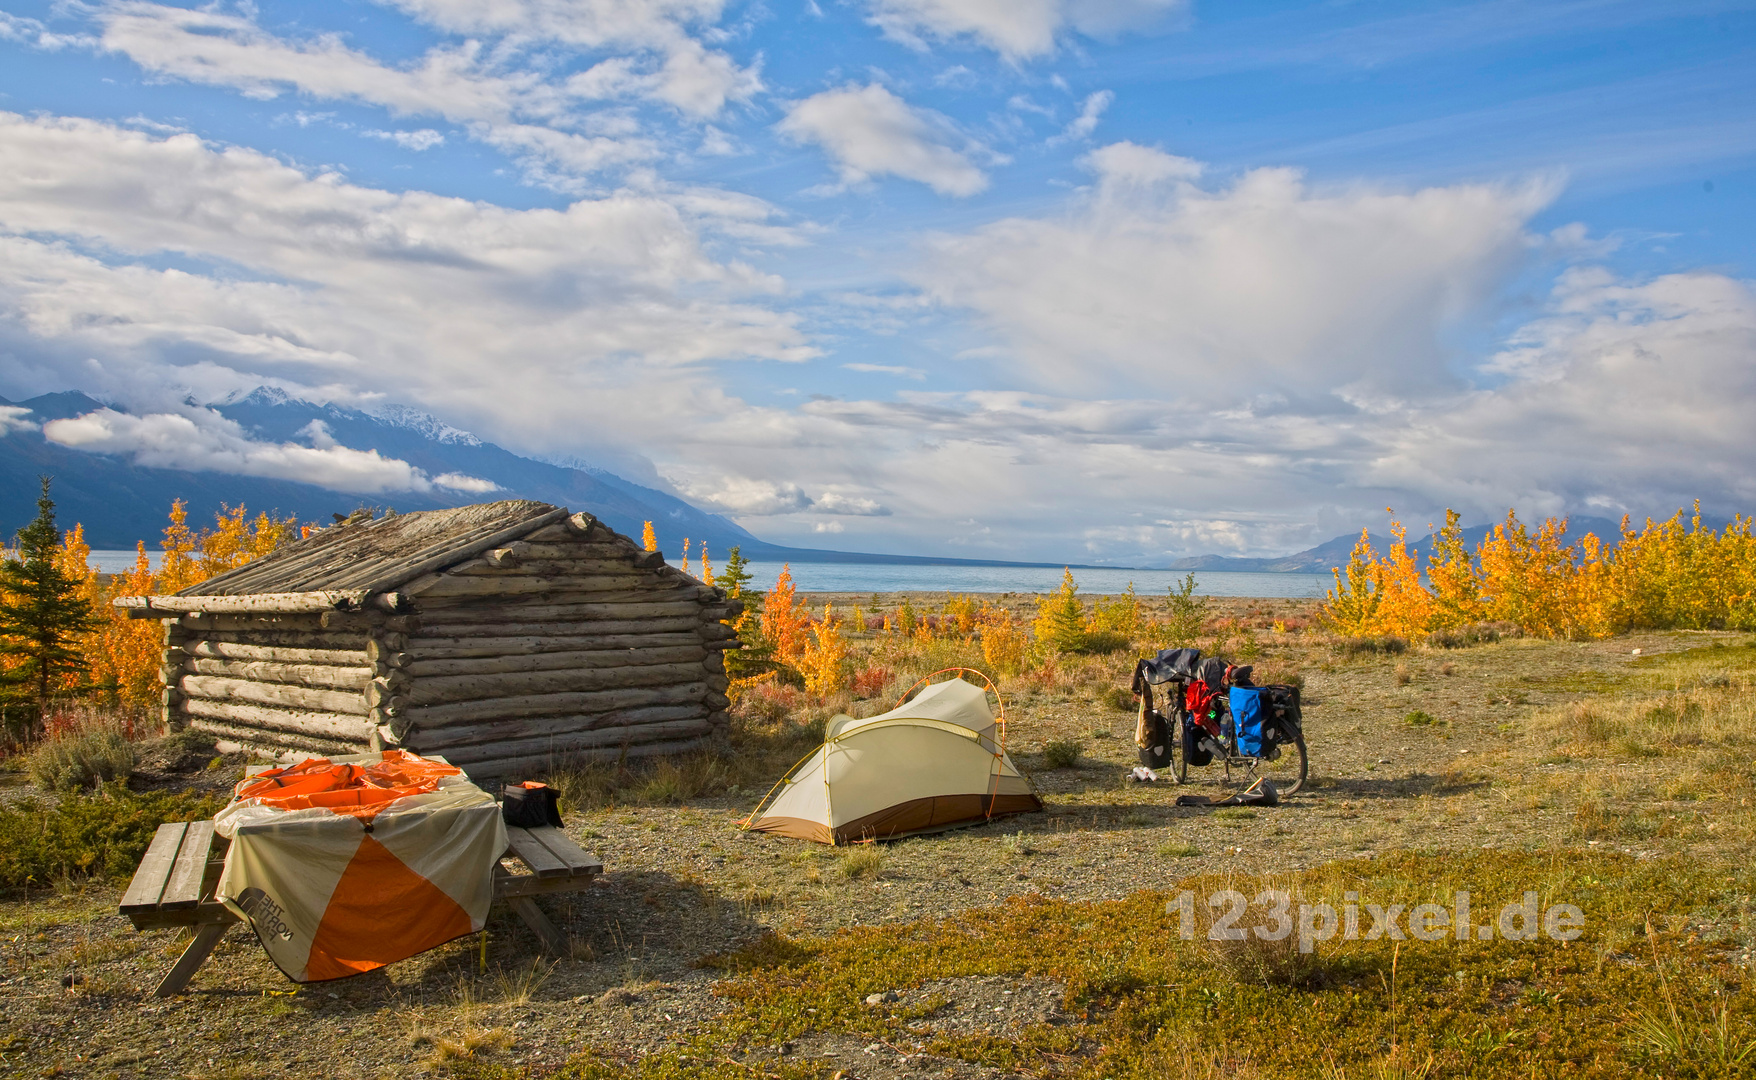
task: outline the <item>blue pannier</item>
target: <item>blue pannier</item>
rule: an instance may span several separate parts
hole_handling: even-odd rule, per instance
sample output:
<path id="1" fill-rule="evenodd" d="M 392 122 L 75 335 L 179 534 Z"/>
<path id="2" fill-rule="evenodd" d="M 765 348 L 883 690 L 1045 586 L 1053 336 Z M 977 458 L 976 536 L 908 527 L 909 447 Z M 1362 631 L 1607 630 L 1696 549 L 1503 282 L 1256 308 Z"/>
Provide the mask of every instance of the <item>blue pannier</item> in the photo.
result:
<path id="1" fill-rule="evenodd" d="M 1236 753 L 1245 756 L 1259 756 L 1263 750 L 1263 730 L 1266 714 L 1263 689 L 1255 687 L 1232 687 L 1229 693 L 1229 703 L 1236 740 Z"/>

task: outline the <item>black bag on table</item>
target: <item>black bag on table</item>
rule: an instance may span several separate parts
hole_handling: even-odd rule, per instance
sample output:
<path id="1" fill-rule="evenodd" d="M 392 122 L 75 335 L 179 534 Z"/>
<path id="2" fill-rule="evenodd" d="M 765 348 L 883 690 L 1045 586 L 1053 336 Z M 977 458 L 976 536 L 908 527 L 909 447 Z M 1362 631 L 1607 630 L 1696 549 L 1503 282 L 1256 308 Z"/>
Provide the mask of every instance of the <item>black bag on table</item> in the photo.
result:
<path id="1" fill-rule="evenodd" d="M 510 827 L 535 828 L 544 826 L 563 827 L 556 790 L 543 783 L 527 781 L 519 784 L 506 784 L 502 806 L 503 822 Z"/>

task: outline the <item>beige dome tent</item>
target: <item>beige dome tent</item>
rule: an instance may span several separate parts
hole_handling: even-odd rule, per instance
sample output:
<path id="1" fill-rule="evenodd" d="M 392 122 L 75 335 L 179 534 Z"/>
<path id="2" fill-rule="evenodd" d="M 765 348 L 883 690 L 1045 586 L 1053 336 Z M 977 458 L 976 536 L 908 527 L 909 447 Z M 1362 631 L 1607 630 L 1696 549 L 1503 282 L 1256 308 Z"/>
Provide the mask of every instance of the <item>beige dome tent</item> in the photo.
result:
<path id="1" fill-rule="evenodd" d="M 890 837 L 978 822 L 1002 815 L 1041 810 L 1043 805 L 1003 750 L 1001 728 L 989 706 L 985 690 L 961 679 L 928 685 L 919 695 L 887 713 L 861 720 L 839 715 L 828 724 L 825 743 L 790 772 L 747 820 L 746 829 L 835 844 Z"/>

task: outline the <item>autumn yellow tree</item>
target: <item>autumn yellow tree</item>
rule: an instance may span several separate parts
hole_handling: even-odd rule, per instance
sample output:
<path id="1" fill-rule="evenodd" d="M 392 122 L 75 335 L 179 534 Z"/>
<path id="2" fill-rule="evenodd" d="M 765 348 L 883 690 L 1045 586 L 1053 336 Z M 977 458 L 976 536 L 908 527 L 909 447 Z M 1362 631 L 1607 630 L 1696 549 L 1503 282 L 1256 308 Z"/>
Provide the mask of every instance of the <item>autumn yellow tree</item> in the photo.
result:
<path id="1" fill-rule="evenodd" d="M 100 624 L 81 639 L 80 647 L 89 662 L 91 682 L 100 693 L 127 705 L 146 707 L 158 697 L 160 688 L 157 676 L 163 647 L 163 627 L 155 620 L 131 619 L 111 602 L 118 596 L 154 594 L 157 587 L 144 542 L 137 543 L 136 560 L 126 572 L 116 575 L 106 584 L 89 562 L 89 548 L 84 542 L 82 526 L 77 526 L 65 536 L 61 558 L 67 573 L 83 575 L 82 591 L 91 601 Z"/>
<path id="2" fill-rule="evenodd" d="M 89 563 L 90 550 L 79 524 L 65 534 L 57 558 L 64 571 L 81 582 L 82 594 L 91 601 L 98 624 L 79 639 L 79 648 L 89 664 L 91 683 L 101 692 L 129 705 L 149 706 L 159 695 L 158 675 L 163 641 L 163 627 L 155 620 L 132 620 L 112 603 L 118 596 L 171 594 L 260 557 L 304 534 L 296 520 L 259 513 L 252 519 L 244 506 L 222 508 L 212 530 L 197 531 L 188 526 L 186 505 L 180 500 L 173 503 L 163 540 L 164 556 L 158 573 L 152 570 L 144 542 L 137 544 L 136 560 L 130 569 L 105 581 Z"/>
<path id="3" fill-rule="evenodd" d="M 1077 585 L 1069 567 L 1064 569 L 1064 576 L 1058 589 L 1037 599 L 1038 613 L 1033 622 L 1033 632 L 1039 646 L 1062 651 L 1078 651 L 1084 648 L 1087 640 L 1086 617 L 1083 605 L 1077 596 Z"/>
<path id="4" fill-rule="evenodd" d="M 1323 618 L 1329 627 L 1337 633 L 1352 636 L 1368 636 L 1379 632 L 1378 610 L 1381 603 L 1378 574 L 1378 557 L 1370 542 L 1368 530 L 1363 529 L 1351 553 L 1345 572 L 1340 568 L 1332 569 L 1336 586 L 1326 594 Z"/>
<path id="5" fill-rule="evenodd" d="M 1494 527 L 1478 550 L 1487 617 L 1512 623 L 1537 636 L 1561 636 L 1567 623 L 1566 603 L 1570 599 L 1575 553 L 1572 547 L 1561 543 L 1566 527 L 1566 518 L 1547 518 L 1533 534 L 1512 509 L 1504 522 Z"/>
<path id="6" fill-rule="evenodd" d="M 1464 542 L 1459 512 L 1446 509 L 1445 524 L 1434 537 L 1433 550 L 1428 561 L 1427 577 L 1432 589 L 1434 628 L 1455 628 L 1482 621 L 1485 612 L 1481 584 L 1474 557 Z"/>
<path id="7" fill-rule="evenodd" d="M 1028 641 L 1027 637 L 1010 612 L 1003 608 L 984 602 L 977 619 L 984 661 L 994 675 L 1018 675 L 1023 670 L 1026 658 Z"/>
<path id="8" fill-rule="evenodd" d="M 644 550 L 648 552 L 655 552 L 659 550 L 655 531 L 651 520 L 643 521 L 642 541 Z"/>
<path id="9" fill-rule="evenodd" d="M 973 633 L 977 626 L 978 614 L 975 601 L 967 595 L 952 595 L 945 604 L 943 611 L 949 622 L 954 626 L 958 633 L 966 635 Z"/>
<path id="10" fill-rule="evenodd" d="M 775 647 L 775 659 L 785 664 L 796 665 L 805 652 L 810 619 L 802 604 L 796 597 L 796 588 L 790 572 L 790 564 L 784 564 L 775 585 L 764 598 L 761 620 L 762 636 Z"/>
<path id="11" fill-rule="evenodd" d="M 1380 632 L 1411 638 L 1426 633 L 1433 619 L 1435 607 L 1433 597 L 1423 583 L 1417 561 L 1408 549 L 1406 528 L 1401 522 L 1392 520 L 1390 528 L 1392 541 L 1386 554 L 1374 567 L 1378 605 L 1376 621 Z"/>
<path id="12" fill-rule="evenodd" d="M 835 617 L 832 607 L 826 603 L 822 619 L 811 626 L 812 639 L 806 642 L 798 667 L 804 676 L 807 692 L 821 696 L 828 696 L 841 690 L 846 686 L 848 671 L 848 648 L 841 631 L 841 621 Z"/>

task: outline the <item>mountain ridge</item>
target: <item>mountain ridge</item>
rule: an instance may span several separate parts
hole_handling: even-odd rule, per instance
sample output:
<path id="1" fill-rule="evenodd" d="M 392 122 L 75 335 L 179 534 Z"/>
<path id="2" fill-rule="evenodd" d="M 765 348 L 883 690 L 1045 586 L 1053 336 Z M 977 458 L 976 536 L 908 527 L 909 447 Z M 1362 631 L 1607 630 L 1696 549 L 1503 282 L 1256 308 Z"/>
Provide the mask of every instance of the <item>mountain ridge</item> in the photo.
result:
<path id="1" fill-rule="evenodd" d="M 223 506 L 244 503 L 251 509 L 322 522 L 365 506 L 411 511 L 443 508 L 498 498 L 528 498 L 591 512 L 619 531 L 638 538 L 644 521 L 652 520 L 662 551 L 679 552 L 685 537 L 720 554 L 738 545 L 746 559 L 776 561 L 1028 567 L 1062 566 L 1068 563 L 969 559 L 801 548 L 768 543 L 724 516 L 701 510 L 678 497 L 580 462 L 563 465 L 523 457 L 408 406 L 388 405 L 369 411 L 304 401 L 273 388 L 261 387 L 205 405 L 262 442 L 305 445 L 324 440 L 402 460 L 440 481 L 451 475 L 491 482 L 495 488 L 408 490 L 380 496 L 349 494 L 308 483 L 214 471 L 170 469 L 135 464 L 124 455 L 91 452 L 50 442 L 41 433 L 41 424 L 115 407 L 77 391 L 54 392 L 16 402 L 0 397 L 0 406 L 30 411 L 24 422 L 0 426 L 0 534 L 10 534 L 35 516 L 39 475 L 53 475 L 58 518 L 64 527 L 82 523 L 87 543 L 97 549 L 130 549 L 142 539 L 155 548 L 173 499 L 184 499 L 192 522 L 204 526 Z"/>

